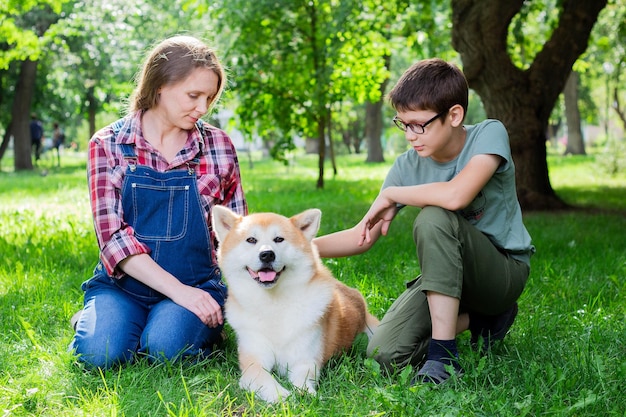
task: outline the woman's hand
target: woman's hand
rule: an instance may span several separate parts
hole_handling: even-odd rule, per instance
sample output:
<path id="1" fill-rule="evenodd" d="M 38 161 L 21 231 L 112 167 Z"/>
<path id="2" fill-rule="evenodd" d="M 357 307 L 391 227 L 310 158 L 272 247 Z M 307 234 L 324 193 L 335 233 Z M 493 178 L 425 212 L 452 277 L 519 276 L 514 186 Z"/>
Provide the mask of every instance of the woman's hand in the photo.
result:
<path id="1" fill-rule="evenodd" d="M 139 254 L 130 256 L 125 259 L 118 265 L 124 272 L 164 295 L 179 305 L 187 309 L 193 313 L 206 325 L 213 328 L 223 324 L 224 320 L 222 310 L 220 306 L 209 293 L 201 289 L 184 284 L 162 268 L 147 254 Z"/>
<path id="2" fill-rule="evenodd" d="M 209 327 L 214 328 L 225 323 L 221 307 L 208 292 L 198 288 L 181 284 L 180 287 L 173 291 L 170 298 L 177 304 L 187 309 L 196 315 L 203 323 Z"/>

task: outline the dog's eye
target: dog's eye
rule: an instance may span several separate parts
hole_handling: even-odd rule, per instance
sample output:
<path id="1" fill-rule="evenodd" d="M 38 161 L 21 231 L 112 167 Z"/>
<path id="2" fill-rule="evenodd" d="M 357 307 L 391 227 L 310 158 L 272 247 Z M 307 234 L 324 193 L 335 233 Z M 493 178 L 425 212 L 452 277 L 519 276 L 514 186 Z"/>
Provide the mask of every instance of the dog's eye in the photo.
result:
<path id="1" fill-rule="evenodd" d="M 275 237 L 274 240 L 275 243 L 279 243 L 284 241 L 284 238 L 280 237 Z"/>
<path id="2" fill-rule="evenodd" d="M 246 242 L 253 244 L 256 244 L 257 243 L 257 239 L 253 237 L 250 237 L 246 239 Z"/>

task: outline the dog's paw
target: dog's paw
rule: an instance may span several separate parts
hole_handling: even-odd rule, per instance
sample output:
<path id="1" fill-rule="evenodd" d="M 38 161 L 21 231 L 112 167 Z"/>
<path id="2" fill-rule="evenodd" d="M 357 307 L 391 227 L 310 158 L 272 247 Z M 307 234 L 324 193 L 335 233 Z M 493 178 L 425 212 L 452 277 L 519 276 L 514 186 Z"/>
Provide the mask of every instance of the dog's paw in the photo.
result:
<path id="1" fill-rule="evenodd" d="M 320 362 L 312 365 L 300 364 L 293 365 L 290 371 L 289 378 L 293 385 L 301 390 L 315 396 L 317 388 L 317 380 L 319 376 L 315 369 L 319 369 L 323 366 Z"/>
<path id="2" fill-rule="evenodd" d="M 243 389 L 254 393 L 257 398 L 269 403 L 276 403 L 284 400 L 292 393 L 286 389 L 277 382 L 275 381 L 261 385 L 260 385 L 241 380 L 239 386 Z"/>
<path id="3" fill-rule="evenodd" d="M 291 392 L 280 385 L 276 385 L 275 387 L 264 387 L 254 393 L 256 395 L 264 401 L 268 403 L 276 403 L 287 399 Z"/>

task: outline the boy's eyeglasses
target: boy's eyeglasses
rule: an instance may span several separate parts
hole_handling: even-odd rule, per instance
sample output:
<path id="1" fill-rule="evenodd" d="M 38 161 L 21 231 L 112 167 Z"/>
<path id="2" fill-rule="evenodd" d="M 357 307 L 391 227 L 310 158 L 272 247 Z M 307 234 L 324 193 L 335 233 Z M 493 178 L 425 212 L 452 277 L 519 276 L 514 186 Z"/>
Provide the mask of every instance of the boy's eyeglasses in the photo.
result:
<path id="1" fill-rule="evenodd" d="M 448 112 L 446 111 L 437 114 L 426 122 L 422 124 L 414 123 L 406 123 L 401 120 L 397 116 L 393 118 L 393 121 L 398 128 L 405 132 L 409 129 L 416 134 L 421 134 L 425 133 L 425 127 Z"/>

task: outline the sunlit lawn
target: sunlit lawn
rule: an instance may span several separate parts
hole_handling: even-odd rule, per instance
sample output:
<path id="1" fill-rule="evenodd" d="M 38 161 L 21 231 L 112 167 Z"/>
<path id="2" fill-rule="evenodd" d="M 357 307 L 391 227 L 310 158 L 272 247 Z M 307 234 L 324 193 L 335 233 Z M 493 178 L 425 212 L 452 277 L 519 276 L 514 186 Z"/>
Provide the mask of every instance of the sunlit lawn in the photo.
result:
<path id="1" fill-rule="evenodd" d="M 72 335 L 68 319 L 81 305 L 80 283 L 89 277 L 98 255 L 88 205 L 83 157 L 67 155 L 58 169 L 46 160 L 35 173 L 8 173 L 9 162 L 3 161 L 0 177 L 0 411 L 3 416 L 93 416 L 219 416 L 410 416 L 421 415 L 492 416 L 554 415 L 625 416 L 626 402 L 622 393 L 626 374 L 626 173 L 608 176 L 601 156 L 577 157 L 549 157 L 551 183 L 559 195 L 569 203 L 611 209 L 605 212 L 525 213 L 525 221 L 539 251 L 533 259 L 531 278 L 520 302 L 520 314 L 503 347 L 487 357 L 480 357 L 469 349 L 466 334 L 459 337 L 465 376 L 443 387 L 409 386 L 411 369 L 388 376 L 364 355 L 364 341 L 359 339 L 350 353 L 332 361 L 323 372 L 318 396 L 296 395 L 283 405 L 267 406 L 239 389 L 235 340 L 231 337 L 222 351 L 204 362 L 152 366 L 142 362 L 100 374 L 83 372 L 66 349 Z M 250 211 L 276 211 L 289 216 L 312 206 L 324 210 L 321 233 L 328 233 L 357 223 L 376 194 L 391 163 L 363 164 L 364 155 L 339 157 L 337 177 L 327 162 L 324 190 L 316 190 L 317 158 L 298 154 L 288 167 L 253 155 L 251 168 L 246 154 L 239 155 Z M 326 261 L 337 277 L 364 292 L 373 313 L 382 316 L 406 282 L 420 272 L 409 231 L 417 210 L 409 208 L 402 211 L 389 234 L 370 253 L 357 257 Z"/>

